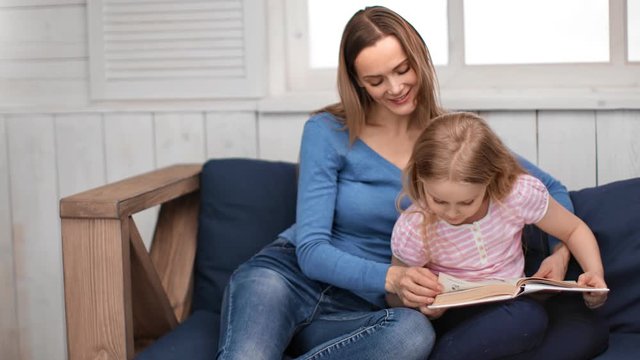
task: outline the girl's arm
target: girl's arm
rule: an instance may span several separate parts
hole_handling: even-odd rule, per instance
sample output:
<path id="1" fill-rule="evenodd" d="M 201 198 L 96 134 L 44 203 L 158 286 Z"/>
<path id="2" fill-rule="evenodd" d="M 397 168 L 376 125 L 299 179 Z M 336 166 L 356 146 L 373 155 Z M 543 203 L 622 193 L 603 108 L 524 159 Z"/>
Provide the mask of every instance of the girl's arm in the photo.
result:
<path id="1" fill-rule="evenodd" d="M 604 278 L 604 271 L 598 245 L 594 235 L 587 225 L 579 218 L 564 208 L 556 201 L 550 197 L 547 211 L 541 220 L 535 224 L 544 231 L 560 239 L 567 246 L 582 268 L 584 272 L 578 279 L 578 283 L 595 287 L 607 287 Z M 606 293 L 584 293 L 585 301 L 589 307 L 597 307 L 603 304 L 606 299 Z"/>
<path id="2" fill-rule="evenodd" d="M 557 280 L 563 280 L 565 276 L 570 258 L 570 253 L 568 248 L 560 241 L 552 235 L 548 237 L 548 243 L 551 254 L 541 264 L 539 270 L 533 275 L 540 277 L 549 278 Z M 567 188 L 559 181 L 523 157 L 514 153 L 514 155 L 522 167 L 533 176 L 540 180 L 545 186 L 552 197 L 563 207 L 572 213 L 574 210 Z"/>

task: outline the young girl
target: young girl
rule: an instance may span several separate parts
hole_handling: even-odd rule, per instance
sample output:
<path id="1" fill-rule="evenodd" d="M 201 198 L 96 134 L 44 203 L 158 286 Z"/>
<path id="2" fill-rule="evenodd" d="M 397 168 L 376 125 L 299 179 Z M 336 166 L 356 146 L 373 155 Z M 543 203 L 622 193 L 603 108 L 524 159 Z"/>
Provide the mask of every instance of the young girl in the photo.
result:
<path id="1" fill-rule="evenodd" d="M 557 203 L 539 180 L 527 174 L 497 136 L 482 119 L 472 113 L 450 113 L 435 118 L 416 141 L 410 161 L 405 170 L 404 192 L 414 204 L 403 212 L 394 227 L 391 243 L 393 256 L 392 264 L 410 266 L 423 266 L 434 274 L 444 272 L 465 280 L 474 281 L 499 278 L 516 278 L 524 275 L 524 257 L 520 238 L 525 224 L 535 224 L 544 231 L 564 241 L 585 272 L 578 279 L 579 283 L 597 287 L 605 287 L 604 274 L 596 239 L 585 223 Z M 547 326 L 547 318 L 543 305 L 530 298 L 525 297 L 505 302 L 445 310 L 430 310 L 424 305 L 419 309 L 434 320 L 438 341 L 429 359 L 438 359 L 442 353 L 448 358 L 497 358 L 525 352 L 541 342 Z M 606 293 L 584 293 L 585 302 L 590 309 L 602 305 L 606 299 Z M 452 346 L 461 350 L 452 352 Z M 433 289 L 435 294 L 441 289 Z"/>

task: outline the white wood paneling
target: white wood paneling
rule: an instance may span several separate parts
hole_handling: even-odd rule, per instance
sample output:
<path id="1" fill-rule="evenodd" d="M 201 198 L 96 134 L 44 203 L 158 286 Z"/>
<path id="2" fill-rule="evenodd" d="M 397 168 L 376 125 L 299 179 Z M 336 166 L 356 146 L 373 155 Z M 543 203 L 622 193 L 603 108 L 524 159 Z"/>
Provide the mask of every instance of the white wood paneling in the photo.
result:
<path id="1" fill-rule="evenodd" d="M 154 115 L 155 129 L 155 136 L 156 158 L 157 167 L 162 167 L 178 163 L 183 163 L 187 162 L 196 163 L 202 163 L 206 158 L 205 138 L 204 113 L 200 112 L 195 113 L 157 113 Z"/>
<path id="2" fill-rule="evenodd" d="M 152 113 L 113 113 L 104 115 L 107 181 L 111 182 L 152 170 L 155 168 L 154 150 L 154 134 Z"/>
<path id="3" fill-rule="evenodd" d="M 106 183 L 105 162 L 105 153 L 102 116 L 98 114 L 80 113 L 82 114 L 69 114 L 57 115 L 55 119 L 58 177 L 58 186 L 60 197 L 68 196 Z"/>
<path id="4" fill-rule="evenodd" d="M 6 116 L 10 158 L 9 165 L 11 196 L 14 261 L 17 292 L 20 356 L 24 359 L 49 359 L 62 360 L 66 358 L 62 264 L 58 205 L 54 127 L 53 116 L 49 115 Z"/>
<path id="5" fill-rule="evenodd" d="M 538 115 L 538 140 L 539 166 L 565 184 L 569 190 L 575 190 L 596 185 L 596 150 L 595 113 L 591 111 L 541 111 Z"/>
<path id="6" fill-rule="evenodd" d="M 87 0 L 0 0 L 0 7 L 23 7 L 46 6 L 56 6 L 77 5 L 81 5 L 85 4 Z"/>
<path id="7" fill-rule="evenodd" d="M 33 6 L 0 8 L 0 58 L 5 60 L 36 59 L 48 60 L 53 59 L 86 58 L 87 54 L 86 35 L 85 6 L 81 4 L 67 6 Z"/>
<path id="8" fill-rule="evenodd" d="M 254 158 L 258 157 L 258 143 L 256 114 L 253 112 L 208 112 L 206 115 L 206 126 L 207 158 L 241 157 Z"/>
<path id="9" fill-rule="evenodd" d="M 143 173 L 155 169 L 155 156 L 153 116 L 151 113 L 123 113 L 119 114 L 104 114 L 107 182 L 111 182 Z M 134 215 L 134 219 L 148 249 L 152 239 L 159 208 L 155 207 Z"/>
<path id="10" fill-rule="evenodd" d="M 9 179 L 9 159 L 7 151 L 8 148 L 5 123 L 4 117 L 0 115 L 0 353 L 3 359 L 18 359 L 18 344 L 19 342 L 18 331 L 15 278 L 14 269 L 14 257 L 11 228 L 11 217 Z"/>
<path id="11" fill-rule="evenodd" d="M 278 160 L 294 162 L 298 162 L 299 156 L 300 142 L 304 124 L 309 117 L 308 113 L 296 113 L 292 114 L 266 114 L 261 116 L 259 122 L 259 158 L 269 160 Z"/>
<path id="12" fill-rule="evenodd" d="M 44 62 L 40 60 L 22 60 L 12 61 L 0 60 L 0 78 L 10 80 L 41 80 L 45 81 L 64 80 L 85 80 L 87 77 L 87 71 L 86 66 L 88 62 L 84 59 L 57 59 Z"/>
<path id="13" fill-rule="evenodd" d="M 640 176 L 640 111 L 598 111 L 596 115 L 597 117 L 597 131 L 598 153 L 597 157 L 598 165 L 598 184 L 604 184 L 618 180 Z"/>
<path id="14" fill-rule="evenodd" d="M 503 141 L 511 150 L 535 164 L 538 164 L 537 151 L 537 138 L 536 115 L 535 111 L 495 111 L 491 112 L 480 112 L 479 115 L 484 118 Z"/>
<path id="15" fill-rule="evenodd" d="M 5 0 L 0 3 L 0 107 L 13 108 L 32 108 L 37 105 L 54 106 L 84 105 L 88 103 L 87 80 L 87 47 L 85 1 Z"/>

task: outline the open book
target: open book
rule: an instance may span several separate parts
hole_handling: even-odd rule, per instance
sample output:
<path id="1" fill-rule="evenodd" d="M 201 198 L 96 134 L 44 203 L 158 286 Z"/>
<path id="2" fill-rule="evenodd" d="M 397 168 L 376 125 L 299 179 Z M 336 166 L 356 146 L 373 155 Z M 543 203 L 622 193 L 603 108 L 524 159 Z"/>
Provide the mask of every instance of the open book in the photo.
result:
<path id="1" fill-rule="evenodd" d="M 441 272 L 438 279 L 444 288 L 444 292 L 436 296 L 435 301 L 427 308 L 434 309 L 456 307 L 511 299 L 518 296 L 543 291 L 565 291 L 588 292 L 608 292 L 609 288 L 596 288 L 578 285 L 575 281 L 559 281 L 534 277 L 527 277 L 515 279 L 499 280 L 491 280 L 479 282 L 471 282 L 456 278 L 450 275 Z"/>

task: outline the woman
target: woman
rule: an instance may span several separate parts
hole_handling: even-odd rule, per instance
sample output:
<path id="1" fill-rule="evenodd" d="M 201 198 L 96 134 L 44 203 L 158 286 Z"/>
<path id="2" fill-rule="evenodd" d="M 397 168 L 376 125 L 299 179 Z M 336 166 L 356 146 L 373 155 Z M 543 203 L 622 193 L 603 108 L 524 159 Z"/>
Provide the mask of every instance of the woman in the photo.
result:
<path id="1" fill-rule="evenodd" d="M 281 359 L 285 353 L 304 359 L 320 358 L 361 359 L 427 359 L 434 342 L 434 332 L 428 319 L 420 311 L 407 307 L 388 308 L 384 300 L 386 292 L 398 294 L 405 305 L 417 308 L 437 284 L 437 278 L 426 269 L 391 266 L 390 238 L 393 225 L 398 215 L 394 204 L 402 186 L 401 173 L 409 158 L 414 142 L 429 120 L 445 112 L 438 103 L 435 71 L 425 44 L 413 27 L 397 14 L 383 7 L 371 7 L 357 12 L 346 25 L 341 42 L 338 70 L 338 89 L 341 101 L 315 114 L 305 124 L 301 146 L 296 224 L 242 266 L 233 274 L 226 290 L 222 314 L 218 359 Z M 561 252 L 545 260 L 546 267 L 555 273 L 566 264 Z M 551 184 L 550 192 L 562 187 L 561 195 L 568 199 L 565 188 L 548 176 L 543 181 Z M 407 286 L 411 286 L 412 298 L 403 298 Z"/>

